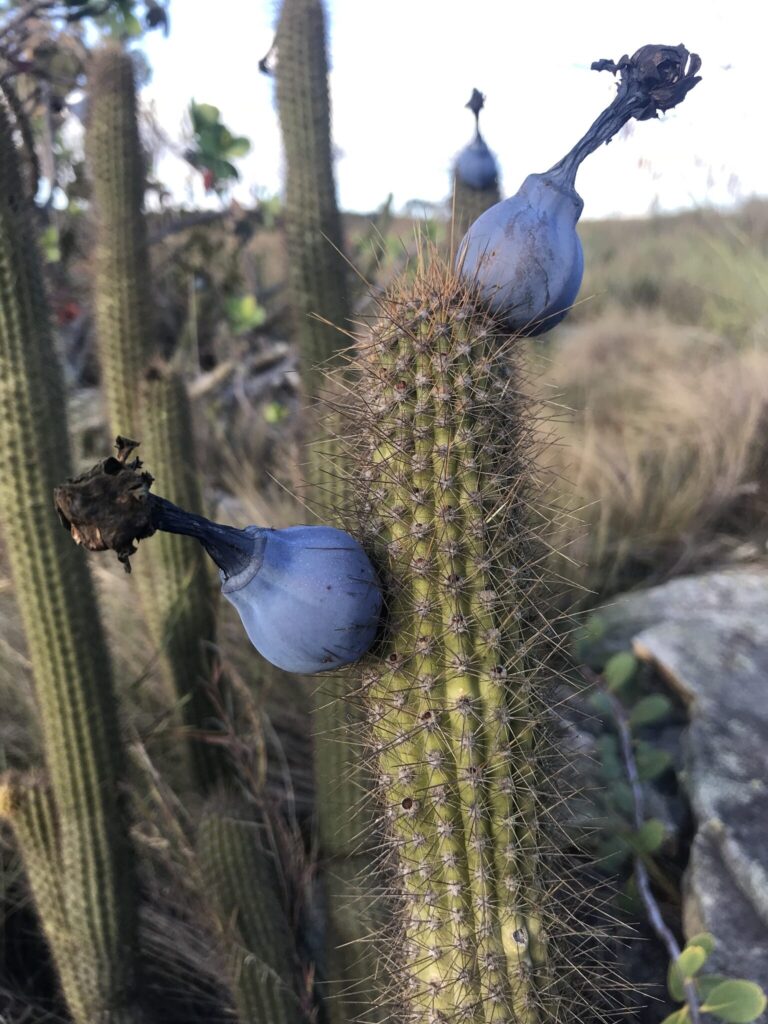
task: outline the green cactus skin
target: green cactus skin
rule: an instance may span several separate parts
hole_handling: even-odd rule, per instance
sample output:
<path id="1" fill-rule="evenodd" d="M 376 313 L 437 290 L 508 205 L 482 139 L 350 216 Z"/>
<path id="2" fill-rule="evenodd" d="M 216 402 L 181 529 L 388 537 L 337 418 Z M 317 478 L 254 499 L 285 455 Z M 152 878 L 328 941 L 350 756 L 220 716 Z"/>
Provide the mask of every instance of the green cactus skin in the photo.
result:
<path id="1" fill-rule="evenodd" d="M 337 205 L 332 155 L 324 9 L 321 0 L 283 0 L 276 32 L 277 53 L 276 95 L 286 163 L 285 214 L 289 268 L 290 297 L 305 375 L 311 393 L 319 383 L 316 366 L 329 364 L 347 343 L 338 329 L 347 326 L 349 305 L 340 216 Z"/>
<path id="2" fill-rule="evenodd" d="M 145 220 L 142 213 L 144 178 L 137 120 L 133 64 L 129 55 L 112 44 L 95 53 L 90 81 L 90 109 L 86 145 L 95 208 L 94 303 L 96 326 L 112 433 L 141 438 L 141 454 L 169 499 L 188 509 L 202 511 L 199 486 L 195 476 L 194 443 L 188 399 L 180 377 L 154 361 L 155 334 Z M 164 534 L 137 558 L 137 581 L 144 613 L 152 637 L 161 652 L 161 667 L 187 727 L 195 730 L 204 729 L 213 711 L 204 689 L 212 677 L 215 622 L 213 595 L 202 549 L 183 538 Z M 193 735 L 188 747 L 194 781 L 204 787 L 216 778 L 221 766 L 216 753 Z"/>
<path id="3" fill-rule="evenodd" d="M 26 632 L 42 726 L 44 751 L 59 827 L 58 867 L 67 927 L 78 950 L 76 968 L 59 964 L 67 1001 L 78 1024 L 138 1020 L 134 1010 L 137 893 L 133 857 L 120 790 L 125 770 L 110 662 L 85 557 L 56 520 L 51 498 L 54 486 L 71 473 L 63 385 L 51 334 L 40 265 L 32 229 L 31 210 L 20 174 L 8 118 L 0 104 L 0 515 L 17 599 Z M 56 954 L 58 920 L 42 920 L 51 946 Z"/>
<path id="4" fill-rule="evenodd" d="M 543 777 L 534 637 L 542 628 L 530 594 L 534 565 L 531 527 L 528 523 L 529 427 L 514 354 L 500 339 L 494 324 L 448 270 L 435 260 L 382 305 L 382 317 L 356 363 L 362 410 L 348 459 L 350 476 L 361 480 L 362 530 L 390 578 L 389 639 L 378 658 L 370 657 L 362 673 L 377 772 L 389 831 L 400 945 L 390 954 L 404 1019 L 415 1024 L 537 1024 L 559 1018 L 548 961 L 548 933 L 552 926 L 541 878 L 542 836 L 537 822 Z"/>
<path id="5" fill-rule="evenodd" d="M 138 133 L 134 69 L 130 56 L 116 44 L 106 44 L 94 54 L 89 77 L 89 111 L 86 138 L 86 159 L 90 175 L 95 216 L 94 277 L 94 318 L 112 435 L 136 436 L 138 423 L 139 380 L 153 342 L 154 327 L 151 309 L 150 270 L 146 226 L 142 213 L 144 186 L 143 158 Z"/>
<path id="6" fill-rule="evenodd" d="M 281 902 L 279 879 L 273 856 L 268 850 L 256 824 L 217 813 L 208 813 L 201 823 L 197 846 L 198 858 L 229 956 L 230 980 L 241 1024 L 301 1024 L 305 1019 L 297 993 L 297 975 L 293 939 L 284 907 Z"/>
<path id="7" fill-rule="evenodd" d="M 453 179 L 453 202 L 451 236 L 451 244 L 454 251 L 456 249 L 472 223 L 483 213 L 492 206 L 500 202 L 501 196 L 498 183 L 487 189 L 473 189 L 462 182 L 459 177 L 454 174 Z"/>
<path id="8" fill-rule="evenodd" d="M 137 557 L 137 573 L 143 577 L 141 597 L 155 640 L 163 656 L 165 671 L 182 706 L 181 713 L 192 738 L 188 746 L 193 777 L 205 788 L 221 775 L 223 763 L 214 746 L 194 738 L 197 731 L 212 728 L 213 706 L 206 690 L 215 672 L 215 653 L 213 648 L 216 632 L 214 583 L 203 547 L 182 536 L 159 532 L 146 552 L 146 565 Z M 171 366 L 155 361 L 144 376 L 141 399 L 143 437 L 141 457 L 162 483 L 164 496 L 181 507 L 202 514 L 202 499 L 195 462 L 190 405 L 184 382 Z"/>

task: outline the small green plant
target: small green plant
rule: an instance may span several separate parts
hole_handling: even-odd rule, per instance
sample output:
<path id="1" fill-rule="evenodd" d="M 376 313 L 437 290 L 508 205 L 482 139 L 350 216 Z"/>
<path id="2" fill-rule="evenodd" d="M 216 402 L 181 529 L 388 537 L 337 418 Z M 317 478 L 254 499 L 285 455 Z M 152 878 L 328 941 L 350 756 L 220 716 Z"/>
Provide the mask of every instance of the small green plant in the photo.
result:
<path id="1" fill-rule="evenodd" d="M 202 173 L 204 185 L 207 191 L 221 191 L 230 182 L 239 180 L 240 174 L 232 161 L 248 154 L 252 146 L 248 138 L 235 135 L 223 124 L 219 108 L 207 103 L 196 103 L 193 99 L 189 108 L 193 134 L 193 146 L 185 152 L 185 157 L 188 162 Z"/>
<path id="2" fill-rule="evenodd" d="M 740 979 L 730 979 L 720 975 L 700 973 L 715 948 L 715 939 L 710 933 L 704 932 L 692 937 L 669 967 L 667 986 L 672 1000 L 685 1004 L 665 1018 L 662 1024 L 687 1024 L 693 1020 L 697 1009 L 699 1014 L 706 1014 L 726 1024 L 749 1024 L 762 1014 L 768 1004 L 765 994 L 760 986 L 752 982 Z M 692 990 L 699 1007 L 693 1008 L 689 1000 Z"/>
<path id="3" fill-rule="evenodd" d="M 662 916 L 651 887 L 652 880 L 676 900 L 680 896 L 655 859 L 665 840 L 665 827 L 658 818 L 644 818 L 643 784 L 657 779 L 672 767 L 670 756 L 637 736 L 637 730 L 664 720 L 673 712 L 671 702 L 662 694 L 647 692 L 639 678 L 639 662 L 630 651 L 622 651 L 609 658 L 600 677 L 588 672 L 598 686 L 590 701 L 596 710 L 614 722 L 615 733 L 605 732 L 597 742 L 604 791 L 598 797 L 609 817 L 597 850 L 602 867 L 615 872 L 631 861 L 631 873 L 622 902 L 635 915 L 639 902 L 671 958 L 666 982 L 672 1001 L 685 1004 L 666 1017 L 662 1024 L 701 1024 L 704 1015 L 729 1024 L 749 1024 L 762 1014 L 768 1003 L 761 987 L 752 981 L 700 973 L 716 947 L 715 937 L 705 931 L 690 938 L 682 950 Z"/>

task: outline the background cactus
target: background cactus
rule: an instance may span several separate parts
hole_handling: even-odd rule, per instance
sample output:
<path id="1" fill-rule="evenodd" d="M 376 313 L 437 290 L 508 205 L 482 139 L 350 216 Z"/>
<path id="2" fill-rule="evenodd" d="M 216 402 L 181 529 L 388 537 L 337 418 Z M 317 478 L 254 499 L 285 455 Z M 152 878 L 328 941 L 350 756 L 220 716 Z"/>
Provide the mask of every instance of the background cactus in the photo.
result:
<path id="1" fill-rule="evenodd" d="M 201 497 L 196 475 L 193 434 L 187 394 L 176 367 L 153 362 L 160 349 L 157 326 L 153 313 L 146 225 L 142 211 L 144 187 L 143 157 L 139 139 L 133 61 L 118 45 L 104 45 L 94 56 L 89 85 L 90 101 L 86 146 L 95 215 L 94 292 L 95 322 L 112 434 L 141 437 L 142 453 L 170 499 L 190 509 L 200 510 Z M 163 536 L 137 574 L 143 608 L 153 640 L 160 649 L 163 667 L 186 725 L 196 732 L 209 726 L 212 709 L 204 689 L 211 681 L 215 632 L 213 593 L 201 549 L 179 537 Z M 190 755 L 198 781 L 210 782 L 217 772 L 216 758 L 210 749 L 193 736 Z"/>
<path id="2" fill-rule="evenodd" d="M 589 1017 L 558 1017 L 561 987 L 573 988 L 566 959 L 550 956 L 550 937 L 568 930 L 566 910 L 546 899 L 546 840 L 539 821 L 550 765 L 545 761 L 544 692 L 539 677 L 539 637 L 548 627 L 540 603 L 531 596 L 537 570 L 536 536 L 543 524 L 530 509 L 531 426 L 514 349 L 501 341 L 495 322 L 478 307 L 471 291 L 437 261 L 418 272 L 414 284 L 389 295 L 370 342 L 355 365 L 362 409 L 348 461 L 350 477 L 360 479 L 364 531 L 390 577 L 390 638 L 378 658 L 370 658 L 362 676 L 379 784 L 385 807 L 395 887 L 396 952 L 391 950 L 393 982 L 409 1022 L 533 1022 Z"/>
<path id="3" fill-rule="evenodd" d="M 323 389 L 324 374 L 350 342 L 341 331 L 348 326 L 350 308 L 332 158 L 325 14 L 321 0 L 283 0 L 277 27 L 276 95 L 285 156 L 285 213 L 291 302 L 306 386 L 312 399 Z M 367 778 L 360 767 L 359 718 L 355 705 L 348 702 L 349 677 L 325 678 L 315 691 L 313 716 L 319 839 L 329 925 L 326 996 L 332 1021 L 347 1021 L 371 1006 L 376 967 L 369 939 L 371 924 L 370 890 L 362 875 L 370 868 L 374 840 L 366 792 Z M 339 476 L 327 470 L 335 457 L 337 425 L 323 420 L 313 405 L 309 433 L 312 438 L 307 467 L 309 506 L 328 523 L 345 503 L 339 492 Z"/>
<path id="4" fill-rule="evenodd" d="M 337 205 L 331 143 L 325 17 L 322 0 L 282 0 L 275 41 L 277 46 L 276 95 L 285 156 L 285 214 L 289 270 L 290 297 L 305 375 L 311 392 L 316 389 L 316 365 L 328 363 L 346 343 L 338 328 L 346 328 L 349 314 L 347 267 L 343 257 L 341 221 Z"/>
<path id="5" fill-rule="evenodd" d="M 234 816 L 211 812 L 203 820 L 200 827 L 197 849 L 204 880 L 227 950 L 231 983 L 241 1024 L 259 1024 L 267 1021 L 276 1024 L 298 1024 L 305 1019 L 297 992 L 298 966 L 285 906 L 286 887 L 262 829 L 253 820 L 241 820 Z"/>
<path id="6" fill-rule="evenodd" d="M 479 115 L 484 105 L 485 97 L 475 88 L 466 107 L 472 111 L 475 119 L 475 137 L 457 156 L 453 169 L 453 198 L 451 240 L 453 247 L 457 247 L 470 225 L 486 210 L 501 200 L 498 165 L 479 130 Z"/>
<path id="7" fill-rule="evenodd" d="M 45 932 L 58 967 L 67 1003 L 77 1024 L 135 1022 L 137 892 L 122 789 L 124 764 L 110 662 L 84 553 L 76 548 L 57 522 L 51 506 L 51 491 L 70 467 L 63 385 L 51 334 L 41 272 L 33 234 L 30 202 L 19 169 L 8 116 L 0 103 L 0 516 L 35 680 L 52 801 L 36 791 L 19 796 L 6 792 L 3 810 L 14 826 L 31 876 Z"/>

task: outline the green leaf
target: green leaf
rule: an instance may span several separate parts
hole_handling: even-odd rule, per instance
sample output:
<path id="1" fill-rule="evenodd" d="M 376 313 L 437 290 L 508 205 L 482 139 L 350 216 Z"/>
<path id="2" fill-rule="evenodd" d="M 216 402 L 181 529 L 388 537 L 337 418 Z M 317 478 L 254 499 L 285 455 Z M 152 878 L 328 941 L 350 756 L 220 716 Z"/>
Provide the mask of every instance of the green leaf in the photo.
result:
<path id="1" fill-rule="evenodd" d="M 729 980 L 726 976 L 716 974 L 699 975 L 695 980 L 695 983 L 700 1002 L 705 1001 L 715 987 Z"/>
<path id="2" fill-rule="evenodd" d="M 704 948 L 694 945 L 688 945 L 681 953 L 677 960 L 677 966 L 683 976 L 688 979 L 693 979 L 706 961 L 708 957 L 708 953 Z"/>
<path id="3" fill-rule="evenodd" d="M 659 819 L 653 818 L 646 821 L 639 830 L 632 834 L 630 841 L 635 850 L 641 854 L 651 854 L 657 851 L 664 841 L 665 835 L 665 828 L 663 823 Z"/>
<path id="4" fill-rule="evenodd" d="M 762 989 L 755 983 L 743 980 L 727 980 L 714 987 L 710 992 L 705 1003 L 701 1007 L 702 1012 L 710 1013 L 727 1024 L 750 1024 L 765 1010 L 767 1003 L 766 996 Z"/>
<path id="5" fill-rule="evenodd" d="M 694 935 L 686 942 L 686 948 L 690 946 L 698 946 L 704 949 L 709 957 L 713 953 L 717 943 L 715 938 L 710 932 L 702 932 Z"/>
<path id="6" fill-rule="evenodd" d="M 689 1010 L 687 1005 L 676 1011 L 665 1018 L 660 1024 L 685 1024 L 685 1022 L 689 1021 Z"/>
<path id="7" fill-rule="evenodd" d="M 658 749 L 646 742 L 641 741 L 636 744 L 635 757 L 640 777 L 642 781 L 650 781 L 659 777 L 672 766 L 672 758 L 668 752 Z"/>
<path id="8" fill-rule="evenodd" d="M 635 706 L 630 714 L 629 723 L 631 727 L 639 727 L 649 725 L 661 720 L 669 715 L 672 709 L 672 704 L 666 696 L 659 694 L 652 694 L 641 699 Z"/>
<path id="9" fill-rule="evenodd" d="M 58 228 L 54 225 L 48 225 L 41 236 L 40 243 L 46 262 L 51 263 L 60 262 L 61 258 L 60 238 Z"/>
<path id="10" fill-rule="evenodd" d="M 198 104 L 193 100 L 190 106 L 190 111 L 193 122 L 193 127 L 197 130 L 205 126 L 211 127 L 217 124 L 220 118 L 220 112 L 219 108 L 213 105 L 205 103 Z"/>
<path id="11" fill-rule="evenodd" d="M 704 948 L 697 946 L 686 946 L 676 961 L 671 962 L 668 970 L 667 987 L 672 998 L 678 1001 L 682 1001 L 686 998 L 684 986 L 687 981 L 691 980 L 707 959 L 708 954 Z"/>
<path id="12" fill-rule="evenodd" d="M 266 318 L 266 311 L 251 294 L 245 296 L 226 299 L 226 311 L 228 319 L 235 335 L 243 334 L 263 324 Z"/>
<path id="13" fill-rule="evenodd" d="M 248 154 L 251 148 L 251 143 L 249 139 L 245 137 L 234 137 L 227 148 L 226 154 L 228 158 L 238 158 Z"/>
<path id="14" fill-rule="evenodd" d="M 273 425 L 281 422 L 288 414 L 287 408 L 279 402 L 273 401 L 265 405 L 264 410 L 264 418 L 266 422 Z"/>
<path id="15" fill-rule="evenodd" d="M 596 745 L 600 761 L 601 773 L 604 779 L 609 782 L 623 779 L 625 775 L 619 752 L 618 740 L 611 734 L 603 734 L 598 739 Z"/>
<path id="16" fill-rule="evenodd" d="M 592 694 L 589 698 L 589 704 L 597 713 L 603 717 L 608 718 L 612 716 L 613 709 L 609 699 L 606 694 L 598 691 Z"/>
<path id="17" fill-rule="evenodd" d="M 635 656 L 629 651 L 624 651 L 613 655 L 604 666 L 603 673 L 608 689 L 614 693 L 621 692 L 634 677 L 637 671 L 639 663 Z"/>

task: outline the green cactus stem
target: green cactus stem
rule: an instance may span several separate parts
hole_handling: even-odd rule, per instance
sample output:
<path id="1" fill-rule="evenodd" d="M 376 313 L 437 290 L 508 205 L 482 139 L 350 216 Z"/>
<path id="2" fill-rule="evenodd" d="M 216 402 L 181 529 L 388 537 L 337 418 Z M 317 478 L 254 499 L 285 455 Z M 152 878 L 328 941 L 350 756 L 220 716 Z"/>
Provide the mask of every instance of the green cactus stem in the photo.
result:
<path id="1" fill-rule="evenodd" d="M 132 58 L 118 46 L 107 45 L 94 54 L 90 83 L 90 108 L 86 146 L 95 213 L 94 309 L 104 383 L 113 434 L 143 437 L 143 453 L 171 499 L 186 508 L 200 511 L 201 497 L 196 475 L 193 436 L 188 398 L 181 378 L 171 367 L 156 361 L 156 326 L 151 303 L 151 284 L 145 220 L 142 211 L 144 187 L 143 161 L 137 126 L 136 94 Z M 202 550 L 178 537 L 164 536 L 137 574 L 140 597 L 150 633 L 161 654 L 161 668 L 189 733 L 189 759 L 195 780 L 204 786 L 217 776 L 219 758 L 196 734 L 209 727 L 214 709 L 205 691 L 213 675 L 215 624 L 213 595 Z"/>
<path id="2" fill-rule="evenodd" d="M 275 861 L 257 824 L 214 812 L 206 815 L 200 826 L 197 849 L 200 864 L 228 956 L 231 983 L 241 1024 L 300 1024 L 305 1018 L 297 992 L 298 973 L 292 936 L 285 908 L 281 900 L 281 885 Z"/>
<path id="3" fill-rule="evenodd" d="M 291 303 L 307 388 L 311 398 L 323 389 L 324 374 L 351 342 L 341 331 L 349 326 L 350 305 L 332 157 L 325 13 L 322 0 L 283 0 L 277 27 L 276 95 L 286 162 L 285 211 Z M 325 880 L 329 923 L 327 1000 L 332 1021 L 341 1023 L 371 1004 L 376 967 L 369 941 L 370 919 L 362 895 L 347 903 L 353 882 L 370 864 L 371 819 L 366 809 L 365 780 L 360 769 L 359 722 L 347 698 L 348 679 L 326 681 L 316 693 L 313 720 L 320 857 L 327 870 Z M 335 428 L 316 423 L 307 469 L 310 507 L 331 522 L 326 512 L 343 506 L 334 479 L 326 470 L 333 456 Z"/>
<path id="4" fill-rule="evenodd" d="M 315 367 L 330 364 L 348 343 L 340 329 L 348 327 L 349 307 L 346 264 L 342 254 L 342 232 L 333 170 L 326 46 L 325 12 L 321 0 L 283 0 L 277 27 L 276 95 L 285 156 L 285 216 L 289 265 L 290 298 L 307 386 L 312 394 L 322 381 Z"/>
<path id="5" fill-rule="evenodd" d="M 57 962 L 66 998 L 77 1024 L 139 1020 L 135 1011 L 137 890 L 126 815 L 120 795 L 125 769 L 111 667 L 93 588 L 84 559 L 57 522 L 51 503 L 53 487 L 70 466 L 63 383 L 51 334 L 39 258 L 34 240 L 30 202 L 22 181 L 8 116 L 0 103 L 0 516 L 16 595 L 26 633 L 42 727 L 45 760 L 58 822 L 58 852 L 55 870 L 59 877 L 62 912 L 77 955 L 75 966 Z M 57 958 L 61 921 L 42 910 L 45 933 Z"/>
<path id="6" fill-rule="evenodd" d="M 144 189 L 143 157 L 138 134 L 136 93 L 133 61 L 118 44 L 106 44 L 94 54 L 89 75 L 89 110 L 86 137 L 86 160 L 90 178 L 95 219 L 93 263 L 94 279 L 94 317 L 111 433 L 135 436 L 138 424 L 139 380 L 153 345 L 155 330 L 151 307 L 150 270 L 146 226 L 142 213 Z"/>
<path id="7" fill-rule="evenodd" d="M 536 572 L 530 504 L 530 426 L 514 349 L 501 343 L 497 327 L 450 271 L 434 260 L 382 304 L 382 316 L 355 365 L 362 410 L 347 457 L 350 476 L 359 480 L 362 530 L 390 578 L 389 639 L 378 658 L 369 658 L 362 674 L 377 776 L 385 808 L 395 889 L 395 917 L 400 929 L 393 982 L 411 1023 L 532 1024 L 559 1019 L 547 944 L 556 916 L 545 900 L 541 861 L 544 842 L 538 820 L 547 769 L 540 758 L 543 734 L 535 639 L 545 626 L 530 593 Z"/>
<path id="8" fill-rule="evenodd" d="M 182 706 L 181 712 L 185 726 L 192 737 L 189 748 L 194 776 L 205 787 L 221 774 L 223 764 L 213 745 L 195 738 L 196 733 L 215 730 L 214 709 L 207 691 L 215 674 L 216 601 L 218 590 L 209 571 L 209 562 L 202 547 L 179 535 L 160 532 L 139 572 L 145 575 L 141 596 L 157 644 L 163 656 L 166 673 Z M 190 405 L 183 379 L 167 364 L 156 361 L 146 371 L 142 392 L 142 422 L 145 440 L 142 444 L 142 457 L 161 481 L 167 499 L 191 512 L 202 514 L 202 498 L 195 461 Z"/>

